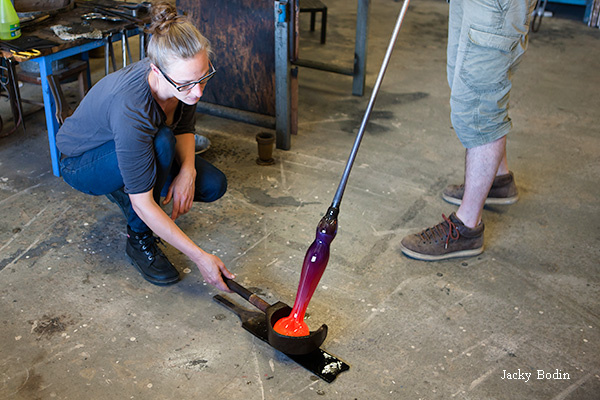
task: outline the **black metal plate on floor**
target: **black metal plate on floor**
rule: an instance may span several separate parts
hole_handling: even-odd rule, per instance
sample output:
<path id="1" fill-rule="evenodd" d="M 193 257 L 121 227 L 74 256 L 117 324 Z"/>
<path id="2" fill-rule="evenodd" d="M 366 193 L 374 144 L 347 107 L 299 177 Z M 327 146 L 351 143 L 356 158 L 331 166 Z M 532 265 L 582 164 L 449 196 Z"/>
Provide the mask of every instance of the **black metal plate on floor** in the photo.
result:
<path id="1" fill-rule="evenodd" d="M 319 377 L 329 383 L 333 382 L 338 375 L 343 372 L 349 370 L 350 366 L 346 363 L 333 355 L 319 348 L 311 353 L 303 355 L 293 355 L 282 353 L 306 369 Z M 268 344 L 268 338 L 266 317 L 264 313 L 259 311 L 250 311 L 236 305 L 220 295 L 215 295 L 213 299 L 236 313 L 242 322 L 242 327 L 255 336 Z"/>

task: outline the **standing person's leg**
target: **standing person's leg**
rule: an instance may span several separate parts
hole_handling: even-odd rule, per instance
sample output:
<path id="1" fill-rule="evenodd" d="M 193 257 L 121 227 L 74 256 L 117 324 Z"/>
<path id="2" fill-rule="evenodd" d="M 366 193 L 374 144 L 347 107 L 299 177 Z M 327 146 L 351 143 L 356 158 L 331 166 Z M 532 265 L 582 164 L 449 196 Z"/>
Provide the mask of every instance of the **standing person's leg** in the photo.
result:
<path id="1" fill-rule="evenodd" d="M 448 31 L 447 54 L 447 60 L 446 69 L 448 84 L 451 90 L 452 89 L 455 76 L 456 64 L 458 56 L 459 46 L 461 39 L 461 33 L 463 29 L 462 25 L 463 23 L 463 0 L 458 0 L 449 5 Z"/>
<path id="2" fill-rule="evenodd" d="M 473 228 L 479 225 L 484 205 L 502 159 L 505 157 L 506 140 L 505 136 L 491 143 L 471 148 L 466 150 L 465 165 L 465 186 L 464 195 L 460 206 L 455 215 L 469 228 Z"/>
<path id="3" fill-rule="evenodd" d="M 518 191 L 515 182 L 513 173 L 509 171 L 507 161 L 506 146 L 504 145 L 504 149 L 499 166 L 497 170 L 491 186 L 484 200 L 484 205 L 510 205 L 516 203 L 519 198 Z M 452 184 L 443 189 L 442 198 L 449 203 L 460 206 L 462 204 L 465 191 L 465 184 Z M 465 156 L 465 183 L 467 178 L 468 173 L 466 169 L 468 165 L 469 151 L 467 150 Z"/>
<path id="4" fill-rule="evenodd" d="M 450 6 L 448 56 L 448 79 L 451 89 L 451 116 L 454 129 L 467 151 L 466 157 L 464 199 L 458 214 L 452 213 L 449 217 L 443 216 L 442 222 L 419 233 L 407 236 L 401 242 L 401 252 L 411 257 L 423 260 L 435 260 L 480 254 L 483 250 L 483 236 L 484 226 L 480 218 L 486 198 L 499 171 L 506 168 L 505 136 L 511 128 L 511 122 L 508 116 L 508 103 L 511 86 L 511 73 L 526 48 L 529 17 L 534 4 L 529 4 L 530 0 L 509 0 L 502 6 L 495 0 L 452 0 Z"/>
<path id="5" fill-rule="evenodd" d="M 462 3 L 467 3 L 460 26 L 460 44 L 455 51 L 451 51 L 449 32 L 448 63 L 448 78 L 452 92 L 451 100 L 453 125 L 457 134 L 467 149 L 466 159 L 476 154 L 469 154 L 469 148 L 491 143 L 510 132 L 512 124 L 508 114 L 508 103 L 512 82 L 511 77 L 518 65 L 526 49 L 528 41 L 529 23 L 536 0 L 504 0 L 500 2 L 493 0 L 458 0 L 450 3 L 451 21 L 456 9 L 462 11 Z M 485 204 L 506 205 L 515 203 L 519 198 L 513 175 L 508 168 L 505 144 L 496 144 L 504 149 L 495 176 L 485 199 Z M 465 190 L 465 185 L 451 185 L 444 189 L 442 197 L 451 204 L 461 205 Z M 498 149 L 494 149 L 490 155 L 495 163 Z M 473 189 L 483 187 L 478 182 L 470 185 Z M 465 184 L 469 173 L 465 165 Z M 464 207 L 460 214 L 466 214 Z M 458 24 L 454 22 L 455 31 Z M 478 164 L 472 161 L 471 166 Z"/>
<path id="6" fill-rule="evenodd" d="M 526 49 L 528 40 L 528 25 L 534 5 L 533 0 L 505 0 L 505 4 L 487 0 L 470 0 L 474 5 L 465 12 L 461 32 L 461 38 L 451 81 L 457 83 L 451 89 L 452 123 L 460 140 L 466 148 L 464 186 L 451 185 L 445 189 L 442 197 L 451 203 L 461 205 L 456 215 L 470 227 L 476 226 L 480 220 L 484 204 L 512 204 L 519 199 L 513 176 L 508 169 L 505 136 L 511 129 L 512 123 L 508 115 L 510 93 L 512 86 L 512 77 Z"/>
<path id="7" fill-rule="evenodd" d="M 464 59 L 465 47 L 465 36 L 461 37 L 468 28 L 467 26 L 463 26 L 463 0 L 453 1 L 450 6 L 449 11 L 448 43 L 447 52 L 447 75 L 449 86 L 452 90 L 453 84 L 455 79 L 460 79 L 460 77 L 456 72 L 456 63 L 461 63 Z M 476 209 L 480 200 L 478 195 L 482 186 L 487 186 L 489 171 L 479 171 L 477 167 L 485 156 L 486 149 L 479 149 L 475 148 L 470 151 L 467 149 L 465 156 L 465 175 L 471 176 L 470 193 L 470 202 L 464 207 L 464 211 L 457 212 L 457 216 L 464 221 L 473 219 L 466 211 Z M 444 192 L 444 199 L 458 197 L 458 203 L 454 202 L 452 204 L 459 204 L 463 201 L 464 185 L 453 185 L 452 189 L 448 194 Z M 476 213 L 475 218 L 477 223 L 464 223 L 468 226 L 473 227 L 477 225 L 480 221 L 481 213 Z M 504 167 L 506 169 L 506 159 L 505 146 L 501 146 L 504 150 L 504 154 L 502 158 Z M 495 154 L 497 149 L 495 148 L 491 151 Z M 460 191 L 460 196 L 455 194 Z M 459 55 L 459 46 L 460 48 L 460 58 Z"/>

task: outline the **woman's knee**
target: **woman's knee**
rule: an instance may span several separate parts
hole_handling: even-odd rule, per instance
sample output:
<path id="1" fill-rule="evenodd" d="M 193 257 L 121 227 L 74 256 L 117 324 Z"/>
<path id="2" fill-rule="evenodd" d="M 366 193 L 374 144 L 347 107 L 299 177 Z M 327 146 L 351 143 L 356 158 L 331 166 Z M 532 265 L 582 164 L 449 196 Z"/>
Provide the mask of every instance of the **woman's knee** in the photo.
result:
<path id="1" fill-rule="evenodd" d="M 224 173 L 215 167 L 209 174 L 205 174 L 196 185 L 197 191 L 195 200 L 203 202 L 212 202 L 221 198 L 227 190 L 227 179 Z"/>

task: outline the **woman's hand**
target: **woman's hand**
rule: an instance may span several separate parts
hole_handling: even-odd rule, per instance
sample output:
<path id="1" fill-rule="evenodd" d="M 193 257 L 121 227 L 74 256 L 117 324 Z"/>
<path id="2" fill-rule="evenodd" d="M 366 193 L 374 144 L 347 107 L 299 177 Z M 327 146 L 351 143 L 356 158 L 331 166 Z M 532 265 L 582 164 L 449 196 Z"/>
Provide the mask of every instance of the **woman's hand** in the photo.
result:
<path id="1" fill-rule="evenodd" d="M 160 207 L 154 200 L 151 189 L 148 192 L 130 195 L 132 205 L 136 213 L 148 226 L 154 233 L 186 255 L 197 265 L 205 281 L 219 289 L 227 292 L 231 292 L 223 280 L 223 277 L 234 279 L 235 277 L 225 266 L 219 257 L 208 253 L 197 246 L 172 220 Z"/>
<path id="2" fill-rule="evenodd" d="M 171 220 L 175 220 L 180 216 L 190 211 L 192 207 L 195 193 L 195 182 L 196 174 L 195 170 L 191 171 L 181 169 L 179 174 L 174 179 L 170 186 L 167 194 L 163 202 L 163 206 L 167 204 L 173 199 L 173 204 L 171 216 Z"/>
<path id="3" fill-rule="evenodd" d="M 232 292 L 230 290 L 223 280 L 223 276 L 233 280 L 235 277 L 225 266 L 223 262 L 217 256 L 204 252 L 201 258 L 196 263 L 205 281 L 220 290 L 228 292 Z"/>

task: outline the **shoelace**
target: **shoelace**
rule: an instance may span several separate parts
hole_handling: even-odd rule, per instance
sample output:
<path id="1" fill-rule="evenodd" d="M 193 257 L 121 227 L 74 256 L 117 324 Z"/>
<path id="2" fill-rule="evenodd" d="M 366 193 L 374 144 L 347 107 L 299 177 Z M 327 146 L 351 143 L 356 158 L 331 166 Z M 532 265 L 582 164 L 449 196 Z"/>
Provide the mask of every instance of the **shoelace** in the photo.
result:
<path id="1" fill-rule="evenodd" d="M 163 242 L 161 239 L 152 235 L 142 236 L 144 237 L 139 238 L 139 244 L 141 245 L 141 249 L 146 255 L 151 262 L 157 254 L 160 255 L 161 253 L 160 249 L 156 245 Z"/>
<path id="2" fill-rule="evenodd" d="M 422 239 L 426 240 L 435 239 L 437 237 L 442 240 L 445 240 L 445 244 L 444 248 L 447 249 L 450 238 L 456 240 L 461 236 L 455 224 L 448 218 L 443 214 L 442 215 L 444 221 L 430 228 L 426 229 L 419 234 Z"/>

